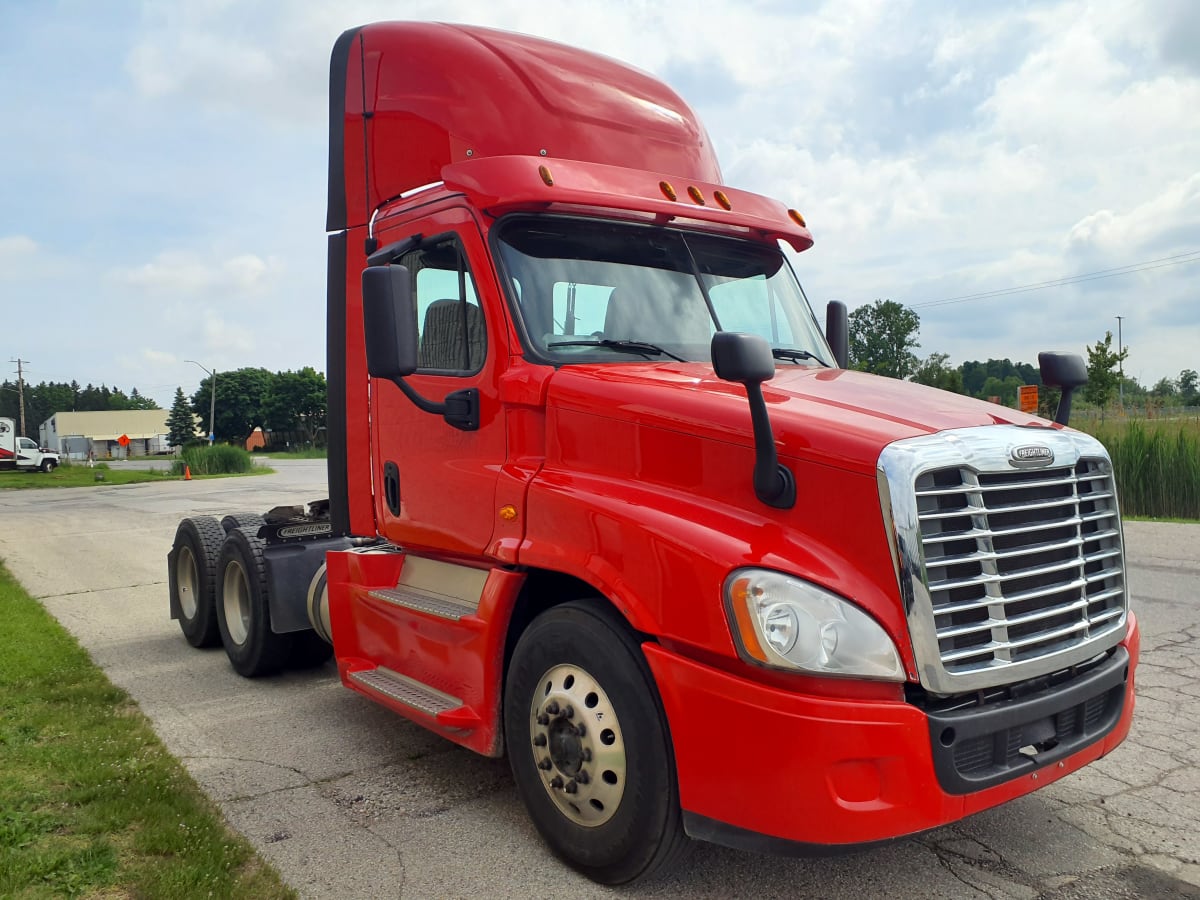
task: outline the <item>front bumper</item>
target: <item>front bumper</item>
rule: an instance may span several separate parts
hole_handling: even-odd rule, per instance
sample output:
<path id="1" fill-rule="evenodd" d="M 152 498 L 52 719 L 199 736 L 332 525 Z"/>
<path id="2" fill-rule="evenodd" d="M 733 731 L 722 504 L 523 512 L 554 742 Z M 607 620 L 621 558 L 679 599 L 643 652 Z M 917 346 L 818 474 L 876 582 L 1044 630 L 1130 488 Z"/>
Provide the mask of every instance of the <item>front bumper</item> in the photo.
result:
<path id="1" fill-rule="evenodd" d="M 662 697 L 674 747 L 685 826 L 694 837 L 730 845 L 777 852 L 818 853 L 906 836 L 938 827 L 1025 794 L 1081 768 L 1115 748 L 1128 734 L 1134 706 L 1134 677 L 1141 635 L 1131 612 L 1124 641 L 1103 666 L 1105 675 L 1083 676 L 1076 687 L 1049 690 L 977 709 L 932 715 L 904 701 L 851 700 L 795 694 L 720 671 L 646 643 L 644 649 Z M 995 749 L 989 765 L 981 767 L 980 741 L 991 740 Z M 1088 704 L 1101 711 L 1084 724 Z"/>

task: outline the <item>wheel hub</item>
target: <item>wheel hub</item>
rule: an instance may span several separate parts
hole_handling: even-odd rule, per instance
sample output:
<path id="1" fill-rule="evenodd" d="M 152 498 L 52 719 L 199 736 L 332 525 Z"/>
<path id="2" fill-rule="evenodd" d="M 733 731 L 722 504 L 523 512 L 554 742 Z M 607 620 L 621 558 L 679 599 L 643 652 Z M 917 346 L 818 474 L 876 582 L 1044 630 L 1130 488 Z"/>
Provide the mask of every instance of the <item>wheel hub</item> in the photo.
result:
<path id="1" fill-rule="evenodd" d="M 566 817 L 577 824 L 589 827 L 599 826 L 610 820 L 618 808 L 624 791 L 627 762 L 621 727 L 615 710 L 607 694 L 595 679 L 577 665 L 559 665 L 547 671 L 540 681 L 530 709 L 530 736 L 535 763 L 548 794 Z"/>

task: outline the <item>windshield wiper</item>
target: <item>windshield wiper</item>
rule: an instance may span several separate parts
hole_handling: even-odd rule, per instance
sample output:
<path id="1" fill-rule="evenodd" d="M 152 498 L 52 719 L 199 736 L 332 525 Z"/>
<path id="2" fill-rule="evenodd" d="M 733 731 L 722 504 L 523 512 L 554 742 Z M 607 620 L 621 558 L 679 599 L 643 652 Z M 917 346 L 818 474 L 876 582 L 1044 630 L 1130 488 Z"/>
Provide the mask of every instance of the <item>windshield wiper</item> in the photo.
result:
<path id="1" fill-rule="evenodd" d="M 592 339 L 586 340 L 555 341 L 547 343 L 547 348 L 572 347 L 598 347 L 620 352 L 637 353 L 648 358 L 659 355 L 665 355 L 678 362 L 687 362 L 687 360 L 653 343 L 630 340 Z"/>
<path id="2" fill-rule="evenodd" d="M 775 359 L 790 360 L 797 365 L 800 360 L 813 360 L 826 367 L 830 367 L 830 364 L 809 351 L 786 348 L 772 348 L 772 354 Z"/>

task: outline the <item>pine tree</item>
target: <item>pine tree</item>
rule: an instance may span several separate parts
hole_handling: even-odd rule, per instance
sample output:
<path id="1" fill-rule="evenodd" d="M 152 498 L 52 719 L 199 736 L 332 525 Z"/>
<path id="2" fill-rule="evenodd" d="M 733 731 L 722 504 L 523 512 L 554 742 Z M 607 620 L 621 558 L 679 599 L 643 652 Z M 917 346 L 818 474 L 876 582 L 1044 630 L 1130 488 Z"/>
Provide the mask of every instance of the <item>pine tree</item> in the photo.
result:
<path id="1" fill-rule="evenodd" d="M 178 387 L 167 422 L 171 446 L 180 447 L 196 439 L 197 433 L 195 416 L 181 388 Z"/>

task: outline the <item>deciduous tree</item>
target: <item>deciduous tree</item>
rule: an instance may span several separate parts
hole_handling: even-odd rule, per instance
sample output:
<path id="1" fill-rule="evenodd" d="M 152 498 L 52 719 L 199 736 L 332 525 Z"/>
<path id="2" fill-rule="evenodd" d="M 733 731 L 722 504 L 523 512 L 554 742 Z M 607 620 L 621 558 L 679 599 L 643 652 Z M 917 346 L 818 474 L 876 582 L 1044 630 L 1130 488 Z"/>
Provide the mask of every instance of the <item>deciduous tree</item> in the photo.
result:
<path id="1" fill-rule="evenodd" d="M 917 370 L 919 360 L 913 352 L 919 345 L 919 316 L 912 310 L 894 301 L 877 299 L 874 303 L 856 308 L 848 317 L 850 343 L 849 352 L 851 368 L 895 378 L 907 378 Z"/>
<path id="2" fill-rule="evenodd" d="M 1112 350 L 1112 331 L 1107 331 L 1103 340 L 1087 348 L 1088 364 L 1087 362 L 1088 382 L 1083 389 L 1084 399 L 1102 408 L 1109 403 L 1116 392 L 1120 381 L 1118 366 L 1128 357 L 1128 346 L 1119 352 Z"/>

